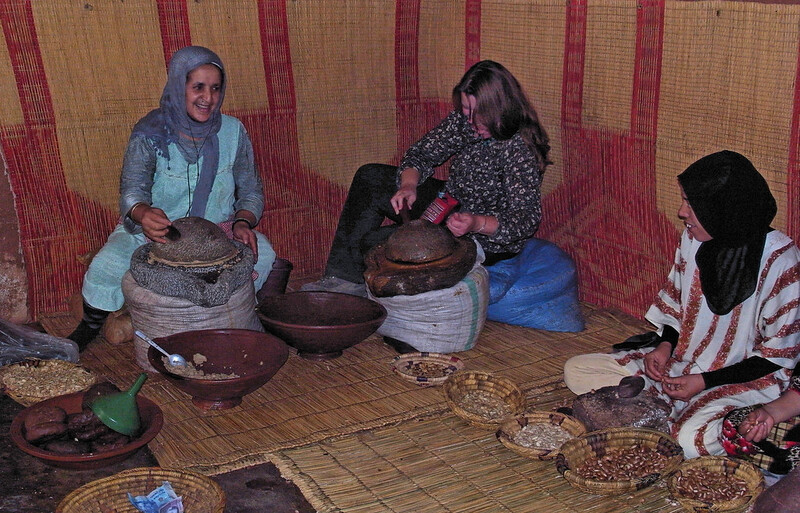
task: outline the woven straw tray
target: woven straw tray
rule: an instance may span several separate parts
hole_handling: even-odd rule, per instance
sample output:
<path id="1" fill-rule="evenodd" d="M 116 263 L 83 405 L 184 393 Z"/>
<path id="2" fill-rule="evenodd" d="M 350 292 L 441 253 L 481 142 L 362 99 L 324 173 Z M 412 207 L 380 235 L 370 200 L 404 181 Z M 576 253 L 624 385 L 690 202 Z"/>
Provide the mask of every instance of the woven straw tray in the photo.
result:
<path id="1" fill-rule="evenodd" d="M 461 370 L 454 373 L 445 380 L 443 391 L 447 404 L 454 413 L 476 427 L 496 431 L 501 423 L 524 412 L 526 408 L 526 399 L 520 388 L 513 382 L 507 378 L 485 371 L 477 371 Z M 475 411 L 476 404 L 470 404 L 472 397 L 492 398 L 487 403 L 495 402 L 503 405 L 504 413 L 497 412 L 491 407 L 487 407 L 485 412 L 479 413 Z"/>
<path id="2" fill-rule="evenodd" d="M 15 401 L 27 407 L 39 402 L 53 397 L 86 390 L 97 381 L 96 375 L 81 365 L 61 360 L 51 360 L 30 359 L 0 367 L 0 382 L 5 393 Z"/>
<path id="3" fill-rule="evenodd" d="M 650 429 L 640 428 L 609 428 L 588 433 L 580 437 L 570 440 L 563 444 L 556 458 L 556 468 L 573 487 L 586 492 L 599 495 L 615 495 L 634 492 L 651 485 L 673 472 L 682 462 L 684 457 L 682 448 L 674 439 L 665 433 Z M 665 458 L 664 466 L 658 470 L 636 477 L 608 480 L 583 477 L 578 470 L 586 463 L 610 456 L 613 451 L 625 451 L 637 446 L 653 450 Z"/>
<path id="4" fill-rule="evenodd" d="M 568 437 L 577 437 L 586 433 L 586 429 L 583 423 L 572 417 L 558 412 L 537 410 L 528 412 L 515 418 L 508 420 L 501 424 L 496 434 L 497 439 L 506 447 L 524 457 L 542 460 L 549 460 L 555 458 L 559 451 L 560 447 L 541 447 L 529 446 L 519 443 L 520 434 L 527 429 L 535 430 L 537 426 L 542 426 L 542 430 L 546 432 L 548 426 L 561 428 Z"/>
<path id="5" fill-rule="evenodd" d="M 405 379 L 422 386 L 441 385 L 453 373 L 464 368 L 464 362 L 458 357 L 439 353 L 417 352 L 397 356 L 392 361 L 392 368 L 395 373 Z"/>
<path id="6" fill-rule="evenodd" d="M 123 471 L 114 475 L 93 481 L 71 492 L 58 505 L 55 513 L 134 513 L 138 511 L 130 502 L 127 496 L 128 492 L 135 496 L 145 496 L 165 481 L 169 482 L 177 495 L 182 497 L 184 509 L 187 513 L 224 513 L 226 496 L 222 488 L 213 480 L 201 474 L 185 470 L 156 467 L 140 467 Z"/>
<path id="7" fill-rule="evenodd" d="M 727 512 L 736 512 L 743 511 L 752 504 L 765 487 L 764 478 L 759 469 L 753 464 L 743 460 L 720 456 L 703 456 L 683 462 L 667 480 L 667 484 L 671 497 L 678 502 L 688 511 Z M 690 479 L 690 474 L 697 471 L 713 473 L 728 478 L 736 478 L 744 481 L 744 490 L 742 495 L 720 500 L 701 500 L 684 493 L 687 489 L 696 487 L 701 490 L 713 491 L 715 479 L 707 479 L 695 484 L 686 483 L 684 479 Z M 720 489 L 715 489 L 718 494 Z"/>

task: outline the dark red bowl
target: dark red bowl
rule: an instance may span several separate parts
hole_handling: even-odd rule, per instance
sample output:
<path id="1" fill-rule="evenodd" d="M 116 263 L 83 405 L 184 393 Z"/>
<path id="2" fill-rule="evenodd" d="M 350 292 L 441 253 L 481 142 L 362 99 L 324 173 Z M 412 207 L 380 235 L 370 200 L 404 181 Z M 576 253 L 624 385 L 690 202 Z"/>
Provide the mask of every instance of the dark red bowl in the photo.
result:
<path id="1" fill-rule="evenodd" d="M 231 408 L 241 403 L 242 397 L 258 389 L 271 379 L 285 363 L 288 358 L 289 349 L 283 341 L 271 334 L 251 330 L 237 329 L 209 329 L 183 332 L 155 339 L 156 343 L 170 354 L 179 353 L 190 363 L 194 361 L 194 355 L 202 355 L 205 359 L 204 363 L 195 364 L 196 368 L 206 373 L 235 374 L 239 376 L 225 379 L 207 379 L 186 377 L 171 373 L 163 361 L 164 355 L 151 346 L 148 351 L 148 359 L 152 366 L 161 373 L 175 386 L 192 397 L 193 404 L 205 410 L 214 410 Z"/>
<path id="2" fill-rule="evenodd" d="M 258 304 L 257 313 L 266 330 L 278 336 L 288 344 L 298 350 L 298 355 L 305 358 L 317 360 L 324 360 L 339 357 L 344 350 L 357 344 L 371 335 L 381 326 L 387 315 L 386 309 L 379 303 L 367 298 L 347 294 L 319 291 L 300 291 L 286 294 L 266 297 Z"/>
<path id="3" fill-rule="evenodd" d="M 32 444 L 25 440 L 23 432 L 25 419 L 39 406 L 57 406 L 65 410 L 67 414 L 78 413 L 82 411 L 82 403 L 84 392 L 77 392 L 48 399 L 35 404 L 19 412 L 12 421 L 10 432 L 13 442 L 23 451 L 55 467 L 78 470 L 86 470 L 95 469 L 123 461 L 131 456 L 142 447 L 149 443 L 159 432 L 163 424 L 163 415 L 160 407 L 147 398 L 140 395 L 136 397 L 142 428 L 142 434 L 127 444 L 119 448 L 105 452 L 81 454 L 60 454 L 45 450 Z"/>

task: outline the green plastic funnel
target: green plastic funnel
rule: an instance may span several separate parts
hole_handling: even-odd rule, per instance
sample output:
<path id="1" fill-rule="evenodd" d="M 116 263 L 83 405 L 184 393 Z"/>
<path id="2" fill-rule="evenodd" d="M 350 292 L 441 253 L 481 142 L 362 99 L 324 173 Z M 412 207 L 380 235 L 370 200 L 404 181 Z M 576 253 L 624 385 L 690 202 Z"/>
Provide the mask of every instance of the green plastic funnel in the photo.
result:
<path id="1" fill-rule="evenodd" d="M 136 397 L 148 375 L 143 372 L 129 390 L 99 397 L 90 406 L 95 415 L 109 428 L 124 435 L 133 436 L 137 434 L 141 424 Z"/>

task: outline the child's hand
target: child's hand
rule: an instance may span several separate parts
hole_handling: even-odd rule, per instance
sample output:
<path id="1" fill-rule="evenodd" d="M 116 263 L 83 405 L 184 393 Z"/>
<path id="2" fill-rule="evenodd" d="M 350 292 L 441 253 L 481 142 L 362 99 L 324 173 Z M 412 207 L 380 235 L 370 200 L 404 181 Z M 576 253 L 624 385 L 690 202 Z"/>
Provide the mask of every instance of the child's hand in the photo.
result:
<path id="1" fill-rule="evenodd" d="M 739 426 L 738 431 L 746 440 L 758 442 L 766 438 L 772 429 L 775 423 L 773 416 L 763 407 L 752 411 Z"/>

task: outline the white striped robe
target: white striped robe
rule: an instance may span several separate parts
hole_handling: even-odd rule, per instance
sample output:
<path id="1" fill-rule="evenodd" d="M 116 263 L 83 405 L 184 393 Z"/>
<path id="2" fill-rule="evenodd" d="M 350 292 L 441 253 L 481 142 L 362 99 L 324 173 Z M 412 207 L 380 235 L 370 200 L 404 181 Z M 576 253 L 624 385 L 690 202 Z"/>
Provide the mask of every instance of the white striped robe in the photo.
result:
<path id="1" fill-rule="evenodd" d="M 660 333 L 665 325 L 671 325 L 680 334 L 677 345 L 667 365 L 667 375 L 674 376 L 712 371 L 732 365 L 752 356 L 760 356 L 782 367 L 779 371 L 749 382 L 723 385 L 703 391 L 686 402 L 670 399 L 661 389 L 661 384 L 645 378 L 673 408 L 671 419 L 672 434 L 684 448 L 687 457 L 709 454 L 725 454 L 718 440 L 723 416 L 734 408 L 768 402 L 778 397 L 787 387 L 800 353 L 800 251 L 790 238 L 776 229 L 767 234 L 760 266 L 761 270 L 755 292 L 726 315 L 716 315 L 710 310 L 702 293 L 695 255 L 701 244 L 684 232 L 665 286 L 659 293 L 656 301 L 647 312 L 646 318 L 655 325 Z M 644 374 L 644 351 L 631 351 L 612 355 L 633 374 Z"/>

